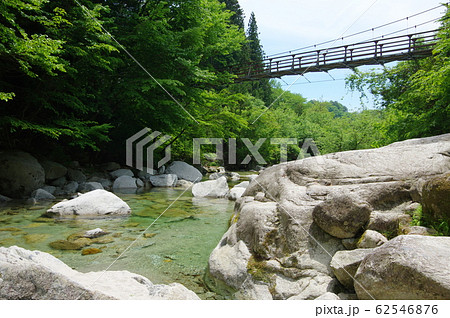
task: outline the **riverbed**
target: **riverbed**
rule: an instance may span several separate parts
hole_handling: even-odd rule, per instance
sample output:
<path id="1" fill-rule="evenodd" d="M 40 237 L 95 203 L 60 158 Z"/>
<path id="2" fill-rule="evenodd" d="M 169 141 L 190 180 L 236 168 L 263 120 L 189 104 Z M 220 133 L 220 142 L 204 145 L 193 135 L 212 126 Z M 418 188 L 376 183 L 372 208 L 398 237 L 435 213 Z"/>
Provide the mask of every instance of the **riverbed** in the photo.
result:
<path id="1" fill-rule="evenodd" d="M 190 190 L 172 188 L 155 188 L 139 194 L 116 194 L 129 204 L 132 210 L 131 217 L 86 218 L 77 217 L 61 219 L 45 218 L 41 215 L 51 206 L 60 200 L 32 206 L 15 203 L 0 208 L 0 246 L 8 247 L 15 245 L 31 250 L 38 250 L 52 254 L 74 269 L 83 272 L 110 270 L 126 270 L 143 275 L 155 283 L 168 283 L 178 282 L 197 293 L 201 299 L 220 299 L 220 295 L 209 292 L 204 285 L 202 280 L 210 254 L 228 228 L 228 223 L 234 207 L 234 202 L 224 199 L 193 198 Z M 101 249 L 101 253 L 83 256 L 80 250 L 54 250 L 48 244 L 58 240 L 65 240 L 71 235 L 96 228 L 100 228 L 109 233 L 100 242 L 89 246 Z"/>

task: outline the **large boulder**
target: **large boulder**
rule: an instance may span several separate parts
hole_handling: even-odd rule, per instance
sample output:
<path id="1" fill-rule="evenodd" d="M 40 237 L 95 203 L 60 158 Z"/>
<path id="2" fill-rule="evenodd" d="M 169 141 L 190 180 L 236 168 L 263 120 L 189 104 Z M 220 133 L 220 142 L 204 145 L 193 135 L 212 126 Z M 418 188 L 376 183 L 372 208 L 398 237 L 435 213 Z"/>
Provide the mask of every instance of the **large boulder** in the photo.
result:
<path id="1" fill-rule="evenodd" d="M 174 161 L 174 162 L 170 164 L 170 165 L 165 172 L 167 174 L 176 174 L 179 179 L 186 180 L 192 182 L 197 182 L 201 181 L 202 177 L 203 177 L 201 172 L 199 170 L 192 166 L 184 162 L 178 161 Z"/>
<path id="2" fill-rule="evenodd" d="M 45 179 L 48 180 L 54 180 L 65 176 L 67 172 L 67 168 L 59 163 L 47 160 L 45 160 L 40 162 L 40 163 L 44 170 L 45 174 Z"/>
<path id="3" fill-rule="evenodd" d="M 324 231 L 337 238 L 352 238 L 363 229 L 370 219 L 371 209 L 370 205 L 366 202 L 360 202 L 357 198 L 346 195 L 341 195 L 337 196 L 332 196 L 322 203 L 316 206 L 313 211 L 313 216 L 314 220 Z"/>
<path id="4" fill-rule="evenodd" d="M 43 186 L 45 181 L 45 174 L 44 170 L 36 158 L 25 152 L 13 151 L 0 151 L 0 193 L 6 196 L 14 198 L 22 198 L 31 194 L 31 192 Z"/>
<path id="5" fill-rule="evenodd" d="M 149 177 L 151 184 L 155 187 L 173 187 L 177 185 L 178 179 L 177 175 L 175 174 L 165 174 L 161 175 L 153 175 Z"/>
<path id="6" fill-rule="evenodd" d="M 232 188 L 227 195 L 227 198 L 230 200 L 235 201 L 243 195 L 246 189 L 242 187 L 238 187 L 236 186 Z"/>
<path id="7" fill-rule="evenodd" d="M 338 251 L 333 257 L 331 261 L 330 265 L 335 275 L 341 284 L 349 290 L 353 290 L 354 286 L 354 278 L 356 274 L 358 268 L 361 263 L 366 256 L 373 252 L 373 249 L 356 249 L 349 251 Z"/>
<path id="8" fill-rule="evenodd" d="M 52 300 L 74 300 L 78 299 L 105 300 L 109 299 L 138 300 L 194 300 L 199 299 L 197 295 L 180 284 L 175 283 L 168 285 L 156 285 L 143 276 L 126 271 L 114 271 L 82 273 L 74 270 L 61 261 L 49 254 L 38 251 L 31 251 L 15 246 L 7 248 L 0 247 L 0 299 L 17 300 L 37 300 L 41 299 Z"/>
<path id="9" fill-rule="evenodd" d="M 131 213 L 130 207 L 121 199 L 112 193 L 104 190 L 95 190 L 81 195 L 74 199 L 62 201 L 51 207 L 47 212 L 48 215 L 62 216 L 73 215 L 127 215 Z"/>
<path id="10" fill-rule="evenodd" d="M 136 178 L 126 175 L 122 175 L 115 180 L 113 184 L 113 188 L 114 190 L 127 189 L 137 189 L 138 187 L 136 182 Z"/>
<path id="11" fill-rule="evenodd" d="M 448 264 L 450 257 L 450 237 L 439 237 L 406 235 L 395 238 L 376 249 L 364 259 L 357 271 L 355 278 L 358 283 L 354 286 L 359 299 L 381 299 L 385 300 L 428 299 L 450 299 L 450 268 Z"/>
<path id="12" fill-rule="evenodd" d="M 208 197 L 219 198 L 224 197 L 229 193 L 229 189 L 226 177 L 223 176 L 216 180 L 211 180 L 203 182 L 197 183 L 192 187 L 192 194 L 196 197 Z"/>
<path id="13" fill-rule="evenodd" d="M 366 230 L 357 243 L 357 247 L 360 248 L 373 248 L 378 247 L 387 242 L 387 238 L 380 233 L 376 231 L 370 230 Z"/>
<path id="14" fill-rule="evenodd" d="M 434 178 L 425 183 L 422 190 L 422 196 L 423 212 L 426 217 L 432 220 L 443 220 L 450 223 L 450 172 Z"/>
<path id="15" fill-rule="evenodd" d="M 338 251 L 343 249 L 342 240 L 330 235 L 314 221 L 313 214 L 315 207 L 321 204 L 332 206 L 333 202 L 325 203 L 337 197 L 350 197 L 352 201 L 345 208 L 347 212 L 355 207 L 355 211 L 362 211 L 364 221 L 351 228 L 345 237 L 362 234 L 366 230 L 367 210 L 379 213 L 403 213 L 399 207 L 405 206 L 418 198 L 418 183 L 444 173 L 450 170 L 450 134 L 435 137 L 404 141 L 381 148 L 329 154 L 281 164 L 266 169 L 249 185 L 243 197 L 237 199 L 230 229 L 225 235 L 214 254 L 216 265 L 213 274 L 210 270 L 211 280 L 222 282 L 209 285 L 211 288 L 227 286 L 238 289 L 233 292 L 234 297 L 239 298 L 241 294 L 256 298 L 253 286 L 268 286 L 272 297 L 278 299 L 314 299 L 328 292 L 339 293 L 338 283 L 330 266 L 331 257 Z M 230 286 L 224 278 L 225 264 L 218 259 L 228 250 L 237 249 L 238 242 L 243 242 L 252 256 L 248 260 L 241 258 L 241 262 L 247 262 L 247 273 L 252 276 L 245 284 Z M 347 232 L 347 225 L 344 219 L 341 227 Z M 342 222 L 338 213 L 334 210 L 337 221 Z M 226 280 L 235 281 L 239 277 L 230 277 Z M 353 219 L 358 223 L 358 217 L 356 212 Z M 397 217 L 395 223 L 399 224 L 401 218 Z M 352 240 L 352 247 L 356 246 L 356 240 Z M 230 276 L 234 275 L 232 271 L 228 271 Z"/>

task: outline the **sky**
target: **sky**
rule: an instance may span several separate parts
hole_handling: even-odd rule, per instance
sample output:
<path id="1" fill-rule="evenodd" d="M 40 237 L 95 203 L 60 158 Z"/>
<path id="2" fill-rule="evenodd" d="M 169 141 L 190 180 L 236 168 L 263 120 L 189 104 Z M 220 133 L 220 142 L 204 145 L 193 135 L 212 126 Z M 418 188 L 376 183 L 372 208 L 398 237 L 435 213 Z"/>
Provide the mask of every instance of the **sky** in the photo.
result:
<path id="1" fill-rule="evenodd" d="M 271 55 L 343 37 L 345 38 L 334 43 L 337 46 L 347 43 L 369 40 L 374 37 L 404 29 L 409 29 L 397 35 L 430 30 L 437 28 L 439 24 L 425 22 L 441 17 L 444 11 L 444 7 L 413 17 L 417 13 L 439 6 L 444 0 L 238 0 L 246 16 L 246 24 L 251 12 L 255 13 L 260 35 L 260 40 L 266 55 Z M 359 92 L 351 92 L 346 88 L 344 79 L 353 72 L 349 70 L 333 70 L 328 73 L 306 73 L 305 77 L 291 76 L 286 76 L 279 80 L 283 88 L 302 95 L 308 99 L 339 101 L 353 111 L 362 109 Z M 345 37 L 358 32 L 371 29 L 401 19 L 405 20 L 364 34 L 346 39 Z M 363 105 L 368 108 L 373 108 L 373 100 L 366 100 Z M 363 67 L 364 71 L 375 67 Z"/>

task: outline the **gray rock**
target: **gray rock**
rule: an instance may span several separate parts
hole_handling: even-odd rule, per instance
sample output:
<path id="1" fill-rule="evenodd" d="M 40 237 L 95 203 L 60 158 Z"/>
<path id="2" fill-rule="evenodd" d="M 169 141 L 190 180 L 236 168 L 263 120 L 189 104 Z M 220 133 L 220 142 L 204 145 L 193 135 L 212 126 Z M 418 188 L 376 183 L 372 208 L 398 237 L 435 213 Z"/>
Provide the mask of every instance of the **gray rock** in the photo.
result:
<path id="1" fill-rule="evenodd" d="M 197 295 L 183 286 L 176 283 L 168 285 L 155 285 L 145 277 L 125 271 L 113 271 L 82 273 L 72 269 L 61 261 L 49 254 L 38 251 L 31 251 L 15 246 L 7 248 L 0 247 L 0 299 L 16 300 L 21 299 L 35 300 L 39 299 L 56 300 L 66 300 L 85 299 L 101 300 L 112 299 L 135 300 L 142 299 L 153 300 L 190 300 L 199 299 Z"/>
<path id="2" fill-rule="evenodd" d="M 123 176 L 134 177 L 134 173 L 129 169 L 119 169 L 109 173 L 115 179 L 116 179 Z"/>
<path id="3" fill-rule="evenodd" d="M 254 196 L 256 197 L 254 197 L 256 201 L 264 202 L 266 201 L 265 194 L 264 192 L 259 192 Z"/>
<path id="4" fill-rule="evenodd" d="M 137 189 L 136 179 L 130 176 L 124 175 L 122 175 L 115 180 L 113 184 L 113 188 L 114 190 L 127 189 Z"/>
<path id="5" fill-rule="evenodd" d="M 209 179 L 210 180 L 216 180 L 220 178 L 221 177 L 225 176 L 225 174 L 223 173 L 218 173 L 217 172 L 210 174 Z"/>
<path id="6" fill-rule="evenodd" d="M 101 184 L 97 182 L 85 182 L 80 184 L 79 183 L 78 191 L 81 192 L 87 192 L 99 189 L 104 189 L 102 185 L 103 184 Z"/>
<path id="7" fill-rule="evenodd" d="M 242 187 L 238 187 L 236 186 L 232 188 L 227 195 L 227 198 L 230 200 L 235 201 L 242 196 L 246 189 Z"/>
<path id="8" fill-rule="evenodd" d="M 394 235 L 396 235 L 400 229 L 402 224 L 409 224 L 412 220 L 411 216 L 406 214 L 394 212 L 387 212 L 372 211 L 370 218 L 368 226 L 367 224 L 367 229 L 387 233 L 391 233 Z"/>
<path id="9" fill-rule="evenodd" d="M 355 289 L 359 299 L 368 299 L 405 300 L 414 299 L 429 300 L 450 299 L 450 270 L 448 263 L 450 256 L 450 237 L 413 236 L 403 235 L 391 240 L 375 250 L 365 258 L 359 267 L 355 277 L 360 284 L 355 284 Z"/>
<path id="10" fill-rule="evenodd" d="M 48 180 L 54 180 L 65 176 L 67 172 L 67 168 L 64 166 L 56 162 L 45 160 L 40 162 L 40 163 L 44 170 L 45 174 L 45 179 Z"/>
<path id="11" fill-rule="evenodd" d="M 438 234 L 438 232 L 436 230 L 429 228 L 421 226 L 411 226 L 403 229 L 402 232 L 405 235 L 418 235 L 433 236 L 437 236 Z"/>
<path id="12" fill-rule="evenodd" d="M 81 195 L 76 198 L 58 203 L 50 208 L 47 212 L 48 215 L 64 216 L 67 215 L 127 215 L 131 213 L 130 207 L 121 199 L 112 193 L 104 190 L 95 190 Z"/>
<path id="13" fill-rule="evenodd" d="M 0 195 L 0 203 L 3 203 L 11 201 L 12 199 L 2 195 Z"/>
<path id="14" fill-rule="evenodd" d="M 72 169 L 68 169 L 67 174 L 69 180 L 72 181 L 76 181 L 74 182 L 81 183 L 86 182 L 86 176 L 79 170 Z"/>
<path id="15" fill-rule="evenodd" d="M 436 177 L 432 179 L 425 183 L 422 190 L 422 196 L 423 214 L 429 218 L 433 220 L 443 220 L 450 224 L 450 172 Z"/>
<path id="16" fill-rule="evenodd" d="M 213 180 L 197 183 L 192 187 L 192 194 L 196 197 L 209 197 L 218 198 L 225 197 L 228 193 L 229 189 L 226 177 L 220 177 L 219 179 Z"/>
<path id="17" fill-rule="evenodd" d="M 166 168 L 164 165 L 162 166 L 158 169 L 158 174 L 165 174 L 166 172 Z"/>
<path id="18" fill-rule="evenodd" d="M 347 195 L 341 195 L 339 196 L 332 196 L 322 203 L 318 204 L 313 211 L 313 216 L 315 223 L 321 227 L 324 231 L 337 238 L 351 238 L 361 231 L 368 222 L 371 214 L 371 207 L 367 202 L 363 202 L 354 197 Z"/>
<path id="19" fill-rule="evenodd" d="M 33 191 L 31 195 L 31 197 L 38 201 L 54 200 L 56 198 L 52 194 L 48 192 L 43 189 L 38 189 L 34 191 Z"/>
<path id="20" fill-rule="evenodd" d="M 8 197 L 15 198 L 21 198 L 25 196 L 29 196 L 31 192 L 43 186 L 45 179 L 45 175 L 44 170 L 37 160 L 29 154 L 24 152 L 10 151 L 0 151 L 0 193 Z"/>
<path id="21" fill-rule="evenodd" d="M 378 247 L 387 242 L 387 238 L 380 233 L 375 231 L 370 230 L 366 230 L 358 242 L 357 245 L 358 248 L 373 248 Z"/>
<path id="22" fill-rule="evenodd" d="M 144 181 L 140 180 L 142 179 L 136 178 L 136 184 L 138 188 L 141 188 L 145 186 L 145 185 Z"/>
<path id="23" fill-rule="evenodd" d="M 59 178 L 51 182 L 51 185 L 56 187 L 63 188 L 67 181 L 65 177 L 60 177 L 62 178 Z"/>
<path id="24" fill-rule="evenodd" d="M 113 183 L 108 179 L 100 177 L 95 177 L 95 176 L 88 179 L 89 182 L 95 182 L 101 184 L 104 189 L 110 189 L 112 187 Z"/>
<path id="25" fill-rule="evenodd" d="M 72 181 L 70 182 L 64 186 L 63 190 L 67 193 L 70 194 L 76 193 L 78 189 L 79 185 L 78 182 L 74 181 Z"/>
<path id="26" fill-rule="evenodd" d="M 150 177 L 153 175 L 155 175 L 155 171 L 152 169 L 150 170 L 146 169 L 142 170 L 144 171 L 138 171 L 138 177 L 141 179 L 145 181 L 150 181 Z"/>
<path id="27" fill-rule="evenodd" d="M 357 243 L 358 245 L 358 239 L 354 237 L 346 239 L 342 239 L 342 246 L 343 244 L 345 248 L 349 250 L 355 250 L 353 249 L 358 248 Z"/>
<path id="28" fill-rule="evenodd" d="M 173 161 L 167 169 L 166 173 L 169 174 L 173 174 L 177 175 L 178 179 L 181 179 L 196 183 L 197 182 L 201 181 L 202 177 L 203 177 L 200 171 L 194 167 L 184 162 L 178 161 Z"/>
<path id="29" fill-rule="evenodd" d="M 54 195 L 55 192 L 57 188 L 55 186 L 45 185 L 40 189 L 42 189 L 51 194 Z"/>
<path id="30" fill-rule="evenodd" d="M 251 175 L 249 175 L 245 176 L 249 179 L 249 182 L 251 182 L 256 179 L 259 175 L 255 174 Z"/>
<path id="31" fill-rule="evenodd" d="M 159 175 L 151 176 L 150 179 L 151 184 L 155 187 L 173 187 L 177 185 L 178 179 L 177 175 L 173 174 L 166 174 L 164 175 Z"/>
<path id="32" fill-rule="evenodd" d="M 119 170 L 121 168 L 120 164 L 119 164 L 115 162 L 108 162 L 101 165 L 101 168 L 107 171 L 112 171 Z"/>
<path id="33" fill-rule="evenodd" d="M 366 256 L 373 252 L 373 249 L 354 249 L 356 250 L 344 251 L 338 251 L 333 257 L 330 264 L 334 274 L 339 281 L 343 286 L 349 290 L 353 290 L 354 286 L 354 279 L 358 268 L 361 263 Z"/>

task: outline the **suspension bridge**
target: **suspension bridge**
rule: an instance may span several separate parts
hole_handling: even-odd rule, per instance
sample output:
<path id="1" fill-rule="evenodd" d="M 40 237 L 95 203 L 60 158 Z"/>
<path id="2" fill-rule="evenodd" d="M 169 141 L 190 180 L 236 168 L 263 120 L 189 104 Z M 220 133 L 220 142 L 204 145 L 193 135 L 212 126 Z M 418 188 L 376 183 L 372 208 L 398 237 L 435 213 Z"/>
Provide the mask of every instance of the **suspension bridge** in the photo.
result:
<path id="1" fill-rule="evenodd" d="M 234 82 L 240 82 L 256 80 L 264 78 L 278 78 L 288 75 L 302 75 L 309 72 L 327 72 L 334 69 L 338 69 L 347 68 L 352 69 L 364 65 L 383 65 L 390 62 L 419 59 L 432 55 L 432 51 L 437 41 L 437 30 L 433 30 L 392 37 L 382 37 L 374 40 L 364 41 L 352 44 L 332 47 L 324 49 L 316 49 L 293 54 L 274 56 L 265 59 L 260 63 L 254 63 L 232 67 L 229 71 L 237 76 Z"/>

